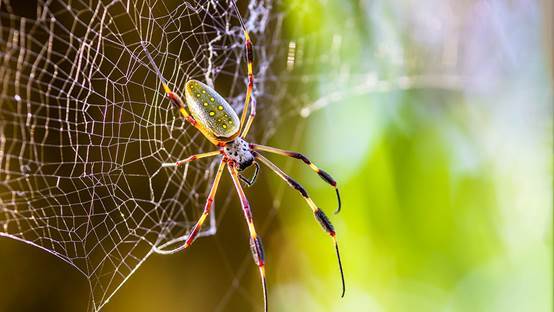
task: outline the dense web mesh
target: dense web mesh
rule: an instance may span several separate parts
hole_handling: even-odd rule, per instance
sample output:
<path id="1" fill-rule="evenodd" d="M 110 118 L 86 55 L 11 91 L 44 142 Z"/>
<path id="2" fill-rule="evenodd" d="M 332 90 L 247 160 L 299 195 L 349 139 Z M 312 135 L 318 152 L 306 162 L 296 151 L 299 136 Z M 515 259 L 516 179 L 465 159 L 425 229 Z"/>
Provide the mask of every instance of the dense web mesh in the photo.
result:
<path id="1" fill-rule="evenodd" d="M 37 246 L 59 257 L 80 271 L 89 281 L 92 295 L 90 309 L 99 310 L 152 252 L 165 253 L 177 248 L 200 214 L 216 162 L 199 161 L 181 170 L 159 167 L 162 162 L 175 161 L 195 153 L 215 149 L 195 129 L 188 126 L 164 97 L 160 83 L 142 48 L 144 43 L 172 88 L 179 91 L 188 79 L 197 79 L 214 85 L 240 113 L 246 87 L 243 34 L 236 12 L 227 1 L 45 1 L 39 0 L 36 6 L 14 7 L 10 1 L 2 1 L 0 38 L 0 234 Z M 246 25 L 256 39 L 256 98 L 268 121 L 278 111 L 271 109 L 275 96 L 267 97 L 264 90 L 270 75 L 271 45 L 265 45 L 263 32 L 270 22 L 270 4 L 262 2 L 253 2 L 242 8 Z M 214 219 L 203 235 L 215 233 Z M 268 123 L 266 137 L 270 135 L 272 126 Z"/>

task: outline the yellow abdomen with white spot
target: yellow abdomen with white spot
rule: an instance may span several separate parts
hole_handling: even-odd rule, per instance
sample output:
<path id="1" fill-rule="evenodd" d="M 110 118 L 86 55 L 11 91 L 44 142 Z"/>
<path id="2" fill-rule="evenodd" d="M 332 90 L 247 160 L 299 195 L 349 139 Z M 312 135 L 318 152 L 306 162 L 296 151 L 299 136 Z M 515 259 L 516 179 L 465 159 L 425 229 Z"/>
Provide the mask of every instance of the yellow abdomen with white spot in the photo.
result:
<path id="1" fill-rule="evenodd" d="M 239 134 L 240 122 L 239 118 L 236 113 L 226 100 L 213 89 L 205 84 L 196 80 L 189 80 L 185 86 L 185 91 L 186 103 L 192 117 L 205 128 L 205 135 L 211 136 L 218 141 L 228 142 L 236 138 Z"/>

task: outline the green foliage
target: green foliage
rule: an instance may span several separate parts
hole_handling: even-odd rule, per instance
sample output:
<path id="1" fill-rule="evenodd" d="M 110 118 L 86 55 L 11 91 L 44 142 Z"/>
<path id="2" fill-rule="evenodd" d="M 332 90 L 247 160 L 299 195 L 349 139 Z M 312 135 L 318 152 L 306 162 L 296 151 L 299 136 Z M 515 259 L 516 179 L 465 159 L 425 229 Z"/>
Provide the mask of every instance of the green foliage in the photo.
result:
<path id="1" fill-rule="evenodd" d="M 552 141 L 549 98 L 551 94 L 549 79 L 535 68 L 519 73 L 517 88 L 510 89 L 488 84 L 490 78 L 500 85 L 512 85 L 516 78 L 503 74 L 512 66 L 503 60 L 492 69 L 475 68 L 469 77 L 461 68 L 452 68 L 443 75 L 436 65 L 435 53 L 445 42 L 423 44 L 417 29 L 406 26 L 410 18 L 421 13 L 416 5 L 374 2 L 367 11 L 342 1 L 328 1 L 324 7 L 305 1 L 304 6 L 313 8 L 313 14 L 303 20 L 302 29 L 323 29 L 317 40 L 324 56 L 336 35 L 343 41 L 340 65 L 355 64 L 352 73 L 372 75 L 385 81 L 403 75 L 414 80 L 433 72 L 433 78 L 413 88 L 395 85 L 386 92 L 376 88 L 348 95 L 348 90 L 356 90 L 355 80 L 330 82 L 344 91 L 342 97 L 310 115 L 305 124 L 301 119 L 290 121 L 304 126 L 284 127 L 273 143 L 278 146 L 288 145 L 299 128 L 307 127 L 298 147 L 338 179 L 343 199 L 343 213 L 332 217 L 343 252 L 348 294 L 343 300 L 339 298 L 339 278 L 330 242 L 319 230 L 301 199 L 293 193 L 286 196 L 280 212 L 285 228 L 278 249 L 272 248 L 272 256 L 279 257 L 279 267 L 272 269 L 271 278 L 276 284 L 272 294 L 281 311 L 290 311 L 290 301 L 295 303 L 295 311 L 547 311 L 552 308 L 551 294 L 552 200 L 550 154 Z M 320 206 L 330 213 L 335 204 L 330 190 L 307 170 L 298 168 L 293 170 L 293 176 L 300 176 Z M 447 33 L 444 40 L 457 35 L 463 49 L 483 49 L 467 34 Z M 374 49 L 382 48 L 380 40 L 395 43 L 389 55 L 382 58 Z M 480 40 L 499 40 L 496 33 L 487 33 L 486 25 L 479 25 L 485 29 L 474 29 L 474 36 L 486 33 Z M 537 63 L 536 53 L 522 53 L 517 61 Z M 449 73 L 462 77 L 456 84 L 443 86 Z M 320 73 L 339 71 L 344 68 L 320 64 Z M 329 83 L 323 80 L 318 87 L 320 97 L 326 97 Z M 491 13 L 474 4 L 469 4 L 460 11 L 482 9 L 484 16 Z M 521 31 L 533 34 L 541 31 L 530 23 Z M 503 25 L 518 12 L 510 11 L 500 18 Z M 499 54 L 508 55 L 519 48 L 507 47 Z M 452 23 L 466 23 L 463 17 L 456 15 Z M 395 63 L 394 56 L 399 53 L 404 58 L 401 64 Z M 524 93 L 531 102 L 516 99 Z M 466 66 L 463 54 L 457 66 Z M 364 28 L 359 25 L 377 25 L 377 29 Z M 478 55 L 488 55 L 484 48 Z M 549 112 L 547 117 L 536 111 Z"/>

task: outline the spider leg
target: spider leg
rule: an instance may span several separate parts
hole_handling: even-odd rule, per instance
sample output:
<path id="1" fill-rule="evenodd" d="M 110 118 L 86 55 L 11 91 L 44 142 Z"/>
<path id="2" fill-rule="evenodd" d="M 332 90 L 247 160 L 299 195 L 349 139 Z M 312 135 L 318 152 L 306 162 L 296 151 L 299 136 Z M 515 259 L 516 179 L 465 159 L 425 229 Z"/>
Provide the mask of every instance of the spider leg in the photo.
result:
<path id="1" fill-rule="evenodd" d="M 243 20 L 237 7 L 234 1 L 232 3 L 239 19 L 244 34 L 245 40 L 246 58 L 247 62 L 248 80 L 248 85 L 247 90 L 240 121 L 241 137 L 245 137 L 247 134 L 252 123 L 253 123 L 256 113 L 256 104 L 254 100 L 250 101 L 252 96 L 254 83 L 253 66 L 253 45 Z M 250 102 L 252 102 L 252 106 L 250 110 L 250 114 L 246 122 L 246 117 L 249 110 Z"/>
<path id="2" fill-rule="evenodd" d="M 336 237 L 336 233 L 332 224 L 328 218 L 325 214 L 321 209 L 317 207 L 306 191 L 301 185 L 286 174 L 278 167 L 266 158 L 259 154 L 260 153 L 255 153 L 255 157 L 267 166 L 273 171 L 281 178 L 287 182 L 290 186 L 300 192 L 301 195 L 311 208 L 315 218 L 326 232 L 330 235 L 333 241 L 335 248 L 338 261 L 339 268 L 341 276 L 342 288 L 342 292 L 341 297 L 344 297 L 345 291 L 345 283 L 344 276 L 341 259 L 338 245 Z"/>
<path id="3" fill-rule="evenodd" d="M 237 170 L 233 165 L 229 165 L 228 169 L 237 192 L 240 198 L 244 216 L 248 225 L 250 236 L 250 245 L 252 254 L 255 262 L 258 267 L 262 284 L 264 300 L 264 311 L 268 311 L 267 289 L 265 271 L 265 265 L 264 252 L 261 238 L 257 235 L 253 221 L 253 219 L 249 203 L 240 184 L 239 176 Z"/>
<path id="4" fill-rule="evenodd" d="M 221 177 L 226 164 L 225 160 L 222 160 L 219 166 L 217 171 L 210 191 L 206 202 L 204 208 L 203 212 L 187 238 L 185 242 L 184 248 L 188 248 L 192 244 L 196 238 L 203 224 L 209 215 L 220 180 Z"/>
<path id="5" fill-rule="evenodd" d="M 167 81 L 166 81 L 151 55 L 148 51 L 144 42 L 140 42 L 148 59 L 155 71 L 162 84 L 162 86 L 166 95 L 170 100 L 179 110 L 184 119 L 196 128 L 208 138 L 211 136 L 206 135 L 207 131 L 204 126 L 198 123 L 194 117 L 190 115 L 186 109 L 186 105 L 184 101 L 174 92 L 169 88 Z M 211 139 L 210 140 L 213 144 L 217 145 L 218 142 Z"/>
<path id="6" fill-rule="evenodd" d="M 339 192 L 336 181 L 326 172 L 319 168 L 313 163 L 305 156 L 299 153 L 280 149 L 268 146 L 254 144 L 250 144 L 250 148 L 254 150 L 264 151 L 280 155 L 298 159 L 302 160 L 306 164 L 315 172 L 326 182 L 330 185 L 335 189 L 338 203 L 338 206 L 334 213 L 337 214 L 341 209 L 341 201 Z"/>
<path id="7" fill-rule="evenodd" d="M 247 134 L 254 120 L 256 113 L 256 103 L 255 99 L 252 99 L 251 103 L 251 107 L 250 114 L 246 123 L 245 127 L 242 132 L 240 136 L 244 138 Z"/>
<path id="8" fill-rule="evenodd" d="M 209 152 L 198 154 L 192 155 L 182 160 L 176 161 L 178 162 L 166 163 L 162 163 L 162 167 L 177 167 L 189 162 L 191 162 L 198 159 L 215 156 L 221 154 L 221 153 L 220 149 L 216 151 Z"/>
<path id="9" fill-rule="evenodd" d="M 260 167 L 258 163 L 256 162 L 254 162 L 255 168 L 256 166 L 254 174 L 250 180 L 249 180 L 246 178 L 241 174 L 239 174 L 239 178 L 249 187 L 253 185 L 255 183 Z"/>

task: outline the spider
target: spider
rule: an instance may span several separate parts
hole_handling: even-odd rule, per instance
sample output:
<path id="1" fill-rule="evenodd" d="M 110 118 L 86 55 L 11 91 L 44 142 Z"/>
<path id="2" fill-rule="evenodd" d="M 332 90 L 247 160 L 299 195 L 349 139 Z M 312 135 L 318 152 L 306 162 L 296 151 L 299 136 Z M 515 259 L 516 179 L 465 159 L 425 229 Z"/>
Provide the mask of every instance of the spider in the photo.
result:
<path id="1" fill-rule="evenodd" d="M 250 187 L 255 181 L 260 167 L 258 161 L 265 165 L 282 179 L 291 187 L 298 191 L 311 209 L 315 218 L 332 239 L 335 249 L 342 282 L 342 298 L 345 292 L 345 286 L 344 275 L 335 230 L 325 213 L 317 207 L 304 188 L 268 159 L 262 156 L 260 152 L 266 152 L 294 158 L 300 160 L 307 165 L 325 181 L 335 189 L 338 203 L 335 213 L 339 213 L 341 206 L 341 201 L 336 181 L 327 173 L 319 168 L 305 156 L 299 153 L 247 142 L 245 138 L 254 120 L 256 113 L 255 101 L 251 99 L 254 85 L 253 62 L 253 45 L 236 4 L 232 1 L 232 5 L 236 11 L 244 34 L 248 77 L 248 84 L 242 113 L 240 119 L 237 114 L 224 98 L 208 85 L 196 80 L 188 80 L 185 85 L 185 102 L 171 90 L 152 57 L 143 43 L 143 48 L 149 61 L 154 68 L 161 82 L 166 96 L 178 109 L 185 120 L 200 131 L 210 142 L 217 146 L 218 150 L 193 155 L 173 163 L 163 163 L 161 167 L 178 167 L 182 165 L 199 159 L 221 155 L 221 159 L 207 199 L 202 214 L 185 240 L 184 249 L 188 248 L 195 240 L 202 226 L 209 215 L 223 171 L 227 167 L 241 202 L 243 213 L 248 225 L 250 237 L 250 246 L 254 262 L 258 267 L 262 286 L 264 302 L 264 311 L 268 311 L 268 304 L 264 253 L 262 241 L 255 228 L 250 205 L 241 185 L 240 180 Z M 251 179 L 246 179 L 240 172 L 255 164 L 255 171 Z"/>

